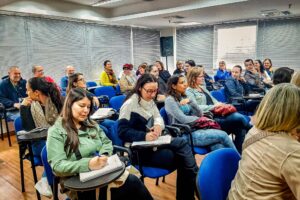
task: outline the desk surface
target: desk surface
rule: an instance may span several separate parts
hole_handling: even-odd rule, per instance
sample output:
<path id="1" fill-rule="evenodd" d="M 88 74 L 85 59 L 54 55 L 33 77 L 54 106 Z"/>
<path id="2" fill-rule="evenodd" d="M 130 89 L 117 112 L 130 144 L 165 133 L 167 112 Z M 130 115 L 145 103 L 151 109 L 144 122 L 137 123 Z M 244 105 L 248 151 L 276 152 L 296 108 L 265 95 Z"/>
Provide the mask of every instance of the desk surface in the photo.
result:
<path id="1" fill-rule="evenodd" d="M 261 95 L 258 95 L 252 96 L 246 95 L 248 96 L 243 96 L 244 99 L 261 99 L 265 96 Z"/>
<path id="2" fill-rule="evenodd" d="M 29 133 L 20 135 L 17 135 L 18 139 L 19 142 L 23 142 L 34 141 L 42 140 L 47 138 L 48 129 L 46 129 L 36 132 Z"/>
<path id="3" fill-rule="evenodd" d="M 85 191 L 92 190 L 106 186 L 113 181 L 117 179 L 122 175 L 125 170 L 125 165 L 126 164 L 122 163 L 122 169 L 119 170 L 99 177 L 88 181 L 86 182 L 81 182 L 79 178 L 79 175 L 71 177 L 64 182 L 64 187 L 70 190 L 77 191 Z"/>

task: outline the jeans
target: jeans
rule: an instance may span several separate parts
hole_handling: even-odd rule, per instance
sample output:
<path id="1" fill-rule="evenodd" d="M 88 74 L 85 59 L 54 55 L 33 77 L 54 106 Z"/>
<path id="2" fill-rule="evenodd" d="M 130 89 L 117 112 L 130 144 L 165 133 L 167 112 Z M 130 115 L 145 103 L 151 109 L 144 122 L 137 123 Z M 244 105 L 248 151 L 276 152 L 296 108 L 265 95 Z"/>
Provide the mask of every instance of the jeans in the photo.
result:
<path id="1" fill-rule="evenodd" d="M 139 149 L 139 155 L 140 161 L 143 166 L 147 166 L 163 168 L 171 170 L 173 169 L 177 169 L 177 176 L 176 199 L 179 200 L 194 200 L 195 185 L 196 177 L 198 170 L 195 159 L 192 153 L 192 149 L 185 139 L 186 138 L 177 137 L 172 139 L 170 145 L 161 147 L 157 151 L 153 151 L 152 148 L 141 151 Z"/>
<path id="2" fill-rule="evenodd" d="M 141 181 L 140 179 L 133 175 L 129 175 L 125 182 L 121 187 L 117 188 L 112 188 L 111 191 L 111 199 L 114 200 L 124 200 L 128 199 L 133 200 L 151 200 L 153 199 L 151 195 L 145 186 Z M 85 200 L 87 199 L 92 200 L 96 200 L 96 194 L 95 189 L 91 191 L 77 192 L 78 198 L 78 200 Z M 99 199 L 101 200 L 105 200 L 107 199 L 106 194 L 107 187 L 105 187 L 100 189 Z"/>
<path id="3" fill-rule="evenodd" d="M 235 146 L 230 138 L 227 133 L 221 130 L 215 129 L 199 129 L 197 130 L 192 132 L 192 137 L 194 146 L 197 147 L 210 147 L 208 148 L 212 151 L 222 148 L 231 148 L 236 149 Z M 189 135 L 187 134 L 182 135 L 189 141 L 190 139 Z"/>
<path id="4" fill-rule="evenodd" d="M 229 134 L 231 133 L 235 135 L 235 138 L 234 143 L 238 151 L 241 153 L 242 149 L 242 145 L 248 130 L 251 128 L 251 125 L 249 124 L 247 119 L 241 114 L 237 112 L 236 112 L 224 117 L 219 117 L 219 116 L 214 118 L 220 125 L 222 129 L 223 130 L 227 132 Z"/>
<path id="5" fill-rule="evenodd" d="M 8 121 L 15 121 L 19 116 L 20 118 L 20 111 L 18 110 L 14 111 L 10 111 L 6 113 L 6 114 Z"/>

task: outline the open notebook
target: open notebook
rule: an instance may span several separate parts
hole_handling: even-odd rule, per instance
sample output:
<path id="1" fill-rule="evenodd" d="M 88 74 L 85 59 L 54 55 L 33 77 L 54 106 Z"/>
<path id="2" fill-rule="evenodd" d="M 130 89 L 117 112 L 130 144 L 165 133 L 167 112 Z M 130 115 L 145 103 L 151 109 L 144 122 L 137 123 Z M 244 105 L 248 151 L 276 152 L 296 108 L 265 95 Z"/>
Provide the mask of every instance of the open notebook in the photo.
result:
<path id="1" fill-rule="evenodd" d="M 166 144 L 170 144 L 171 140 L 171 136 L 169 135 L 163 135 L 165 136 L 160 136 L 157 140 L 153 141 L 147 141 L 133 142 L 131 145 L 132 147 L 141 146 L 149 147 L 154 146 L 152 147 L 157 146 L 158 146 Z"/>
<path id="2" fill-rule="evenodd" d="M 91 117 L 91 119 L 101 119 L 109 117 L 114 114 L 114 110 L 111 108 L 99 108 Z"/>
<path id="3" fill-rule="evenodd" d="M 85 182 L 103 175 L 105 175 L 119 170 L 122 169 L 122 163 L 117 155 L 117 154 L 110 156 L 107 161 L 107 165 L 100 169 L 82 173 L 79 174 L 80 180 L 81 182 Z"/>

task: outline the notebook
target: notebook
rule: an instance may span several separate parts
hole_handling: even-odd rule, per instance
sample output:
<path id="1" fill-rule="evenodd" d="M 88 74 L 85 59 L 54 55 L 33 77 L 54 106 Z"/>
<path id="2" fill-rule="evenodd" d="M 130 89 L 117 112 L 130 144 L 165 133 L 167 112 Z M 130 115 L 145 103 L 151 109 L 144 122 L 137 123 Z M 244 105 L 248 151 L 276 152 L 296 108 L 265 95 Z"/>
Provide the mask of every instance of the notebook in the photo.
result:
<path id="1" fill-rule="evenodd" d="M 140 146 L 151 147 L 158 146 L 166 144 L 170 144 L 171 140 L 171 136 L 169 135 L 163 135 L 165 136 L 160 136 L 157 140 L 153 141 L 144 141 L 134 142 L 130 145 L 133 147 Z"/>
<path id="2" fill-rule="evenodd" d="M 99 108 L 91 117 L 91 119 L 101 119 L 109 117 L 114 114 L 114 110 L 111 108 Z"/>
<path id="3" fill-rule="evenodd" d="M 102 168 L 98 170 L 89 171 L 89 172 L 80 173 L 79 176 L 81 182 L 85 182 L 98 177 L 114 172 L 119 170 L 122 169 L 122 163 L 117 155 L 117 154 L 110 156 L 107 161 L 107 165 Z"/>

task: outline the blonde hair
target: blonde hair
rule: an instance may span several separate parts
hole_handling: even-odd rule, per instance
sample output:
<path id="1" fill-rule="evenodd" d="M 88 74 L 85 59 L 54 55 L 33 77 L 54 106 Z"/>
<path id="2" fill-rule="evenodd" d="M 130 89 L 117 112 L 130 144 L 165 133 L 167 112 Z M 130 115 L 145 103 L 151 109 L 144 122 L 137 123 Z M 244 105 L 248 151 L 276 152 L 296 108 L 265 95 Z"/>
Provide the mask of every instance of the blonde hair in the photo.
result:
<path id="1" fill-rule="evenodd" d="M 290 82 L 298 87 L 300 87 L 300 72 L 296 72 L 296 74 L 295 72 L 291 80 L 292 81 Z"/>
<path id="2" fill-rule="evenodd" d="M 187 75 L 187 78 L 188 86 L 192 88 L 196 88 L 198 85 L 197 86 L 196 81 L 197 77 L 201 74 L 204 74 L 204 69 L 201 67 L 194 67 L 190 70 L 189 71 Z"/>
<path id="3" fill-rule="evenodd" d="M 300 89 L 294 85 L 289 83 L 283 83 L 275 86 L 269 91 L 267 93 L 261 102 L 254 117 L 254 125 L 259 129 L 267 131 L 276 132 L 280 131 L 289 132 L 293 129 L 300 126 L 299 115 L 300 117 Z"/>

